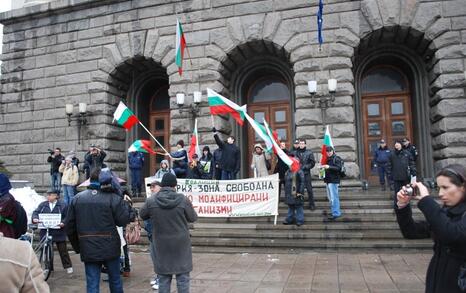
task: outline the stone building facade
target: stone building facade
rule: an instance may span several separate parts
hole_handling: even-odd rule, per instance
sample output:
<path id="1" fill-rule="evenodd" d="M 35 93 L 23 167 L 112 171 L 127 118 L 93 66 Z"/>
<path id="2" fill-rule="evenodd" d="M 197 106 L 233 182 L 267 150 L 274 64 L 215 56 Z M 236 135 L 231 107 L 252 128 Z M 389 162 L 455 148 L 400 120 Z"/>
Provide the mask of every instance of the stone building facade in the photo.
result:
<path id="1" fill-rule="evenodd" d="M 370 164 L 371 152 L 382 137 L 392 142 L 408 135 L 419 150 L 418 168 L 423 177 L 432 177 L 436 168 L 455 162 L 466 164 L 466 75 L 466 6 L 464 0 L 326 0 L 324 8 L 323 45 L 319 46 L 317 39 L 317 0 L 263 0 L 259 1 L 239 0 L 62 0 L 11 11 L 0 15 L 0 21 L 4 26 L 0 131 L 0 157 L 16 178 L 29 179 L 39 186 L 46 186 L 49 181 L 48 148 L 60 147 L 65 151 L 76 150 L 81 160 L 89 144 L 95 143 L 107 150 L 109 166 L 122 173 L 126 172 L 126 150 L 133 140 L 148 137 L 139 125 L 128 132 L 112 123 L 112 115 L 119 101 L 124 101 L 150 130 L 168 148 L 181 139 L 188 143 L 195 115 L 198 120 L 201 145 L 214 145 L 206 93 L 207 86 L 240 104 L 248 104 L 249 113 L 259 120 L 265 118 L 289 144 L 294 137 L 303 137 L 315 152 L 320 152 L 325 124 L 329 125 L 336 150 L 345 160 L 350 178 L 357 180 L 374 178 Z M 243 167 L 248 165 L 250 147 L 256 139 L 247 126 L 240 128 L 228 117 L 215 117 L 215 125 L 224 134 L 235 134 L 242 149 Z M 184 73 L 180 78 L 175 63 L 175 25 L 177 17 L 183 25 L 189 51 L 184 62 Z M 71 103 L 77 106 L 81 101 L 88 104 L 87 124 L 82 127 L 80 144 L 75 120 L 69 127 L 64 104 Z M 317 99 L 328 97 L 327 80 L 333 78 L 339 82 L 333 100 L 327 107 Z M 199 112 L 190 111 L 194 91 L 203 91 Z M 317 95 L 313 97 L 308 90 L 309 80 L 317 80 Z M 185 106 L 176 105 L 176 93 L 186 94 Z M 153 157 L 145 169 L 146 174 L 153 173 L 156 161 Z"/>

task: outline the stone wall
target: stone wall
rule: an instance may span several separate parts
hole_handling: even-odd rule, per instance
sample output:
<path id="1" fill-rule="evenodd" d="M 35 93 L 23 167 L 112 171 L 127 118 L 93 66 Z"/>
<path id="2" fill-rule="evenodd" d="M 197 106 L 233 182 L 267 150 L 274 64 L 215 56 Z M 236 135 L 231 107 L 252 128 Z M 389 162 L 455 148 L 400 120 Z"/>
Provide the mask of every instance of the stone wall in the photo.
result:
<path id="1" fill-rule="evenodd" d="M 86 147 L 91 143 L 96 143 L 109 150 L 110 165 L 120 171 L 125 171 L 126 134 L 122 129 L 112 124 L 112 114 L 119 100 L 126 97 L 125 87 L 119 87 L 110 75 L 137 56 L 152 59 L 166 69 L 169 79 L 172 110 L 172 145 L 180 138 L 187 139 L 191 130 L 184 115 L 177 110 L 174 97 L 177 92 L 190 93 L 210 87 L 219 92 L 229 93 L 233 68 L 225 65 L 243 62 L 231 53 L 239 46 L 262 39 L 284 51 L 294 75 L 295 113 L 296 135 L 306 137 L 309 146 L 317 151 L 320 147 L 323 131 L 320 111 L 312 102 L 306 86 L 308 80 L 318 80 L 318 92 L 324 92 L 327 79 L 336 78 L 339 83 L 335 104 L 326 111 L 327 122 L 330 123 L 336 149 L 345 159 L 350 176 L 359 177 L 358 148 L 355 102 L 359 97 L 355 90 L 355 53 L 367 44 L 361 40 L 376 38 L 384 28 L 408 28 L 422 36 L 418 44 L 410 44 L 411 37 L 399 42 L 399 46 L 418 49 L 421 54 L 429 54 L 424 68 L 429 78 L 428 90 L 430 111 L 423 113 L 431 121 L 433 159 L 438 167 L 450 162 L 465 162 L 466 127 L 463 122 L 465 113 L 466 8 L 463 0 L 442 1 L 398 0 L 326 1 L 324 12 L 324 43 L 321 50 L 317 41 L 316 11 L 318 1 L 298 0 L 291 1 L 273 0 L 252 1 L 246 0 L 222 0 L 158 1 L 142 0 L 138 1 L 68 0 L 30 7 L 1 14 L 0 20 L 4 25 L 4 49 L 1 81 L 2 85 L 0 129 L 0 158 L 18 178 L 33 180 L 39 186 L 48 184 L 47 148 L 60 147 L 66 151 L 74 149 L 82 159 Z M 92 115 L 84 132 L 83 144 L 78 145 L 76 127 L 69 127 L 64 112 L 65 103 L 87 102 Z M 186 61 L 184 74 L 181 78 L 174 63 L 175 27 L 176 13 L 183 25 L 192 63 Z M 212 144 L 207 105 L 205 100 L 201 105 L 200 132 L 201 143 Z M 217 118 L 220 128 L 227 133 L 231 128 L 227 121 Z M 193 97 L 188 95 L 186 103 Z"/>

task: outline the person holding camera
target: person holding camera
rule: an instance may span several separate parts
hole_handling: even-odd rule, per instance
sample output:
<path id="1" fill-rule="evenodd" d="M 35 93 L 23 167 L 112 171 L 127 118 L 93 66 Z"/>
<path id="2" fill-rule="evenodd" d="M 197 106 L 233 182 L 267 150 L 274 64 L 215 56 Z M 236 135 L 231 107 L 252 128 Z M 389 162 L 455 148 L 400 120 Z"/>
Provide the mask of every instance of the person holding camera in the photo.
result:
<path id="1" fill-rule="evenodd" d="M 429 190 L 421 182 L 414 182 L 410 185 L 403 187 L 397 194 L 397 201 L 395 210 L 398 223 L 403 236 L 408 239 L 434 238 L 434 253 L 428 268 L 426 278 L 426 293 L 458 293 L 466 291 L 466 168 L 458 164 L 453 164 L 441 169 L 436 176 L 439 198 L 442 204 L 438 204 L 435 198 L 429 194 Z M 410 203 L 412 199 L 419 200 L 417 205 L 425 217 L 425 221 L 414 221 L 412 217 L 412 211 Z"/>
<path id="2" fill-rule="evenodd" d="M 387 167 L 391 174 L 394 186 L 394 202 L 396 206 L 397 194 L 402 187 L 410 183 L 412 176 L 416 176 L 416 171 L 415 162 L 413 158 L 410 153 L 402 148 L 402 142 L 396 141 L 394 146 L 394 150 L 390 154 Z"/>
<path id="3" fill-rule="evenodd" d="M 50 163 L 51 184 L 51 188 L 55 190 L 60 194 L 61 188 L 61 173 L 59 172 L 59 168 L 63 161 L 65 159 L 61 153 L 61 149 L 60 148 L 56 148 L 53 150 L 49 149 L 50 156 L 47 158 L 47 162 Z"/>
<path id="4" fill-rule="evenodd" d="M 89 169 L 89 175 L 95 169 L 101 169 L 106 168 L 106 165 L 104 164 L 104 160 L 106 156 L 106 153 L 102 150 L 96 146 L 92 145 L 90 148 L 89 152 L 85 155 L 85 163 L 88 167 Z"/>

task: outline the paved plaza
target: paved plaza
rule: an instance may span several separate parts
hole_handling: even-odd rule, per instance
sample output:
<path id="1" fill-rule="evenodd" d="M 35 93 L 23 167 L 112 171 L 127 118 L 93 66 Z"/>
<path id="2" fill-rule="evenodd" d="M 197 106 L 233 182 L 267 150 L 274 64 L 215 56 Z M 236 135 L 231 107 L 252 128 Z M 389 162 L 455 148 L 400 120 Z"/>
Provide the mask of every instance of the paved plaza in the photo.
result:
<path id="1" fill-rule="evenodd" d="M 214 293 L 231 292 L 243 293 L 254 292 L 270 293 L 281 292 L 294 293 L 303 292 L 314 292 L 329 293 L 338 292 L 351 293 L 378 292 L 389 293 L 402 292 L 411 293 L 425 291 L 425 274 L 431 253 L 414 253 L 407 251 L 399 254 L 393 253 L 361 253 L 311 252 L 296 254 L 222 254 L 198 253 L 194 254 L 194 269 L 192 273 L 191 292 L 210 292 Z M 84 268 L 77 255 L 72 253 L 72 259 L 75 271 L 73 275 L 67 275 L 61 266 L 58 254 L 55 258 L 55 266 L 57 271 L 50 277 L 49 282 L 52 292 L 85 292 L 85 281 Z M 157 292 L 150 289 L 149 280 L 153 274 L 149 254 L 140 252 L 131 254 L 133 266 L 131 276 L 124 279 L 125 292 Z M 107 283 L 101 282 L 102 292 L 108 292 Z M 176 292 L 175 286 L 172 286 L 172 292 Z"/>

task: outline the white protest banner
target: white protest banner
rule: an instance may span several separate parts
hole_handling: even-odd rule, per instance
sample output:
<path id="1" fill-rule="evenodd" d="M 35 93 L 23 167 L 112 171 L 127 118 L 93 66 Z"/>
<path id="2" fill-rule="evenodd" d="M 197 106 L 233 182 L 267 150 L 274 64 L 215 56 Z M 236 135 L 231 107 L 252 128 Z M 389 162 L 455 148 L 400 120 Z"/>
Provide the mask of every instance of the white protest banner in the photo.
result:
<path id="1" fill-rule="evenodd" d="M 59 225 L 61 222 L 61 214 L 59 213 L 40 213 L 39 215 L 38 213 L 39 221 L 38 228 L 40 229 L 44 229 L 48 228 L 53 229 L 60 229 Z"/>
<path id="2" fill-rule="evenodd" d="M 278 190 L 279 182 L 278 173 L 270 176 L 255 178 L 236 180 L 213 180 L 191 179 L 177 179 L 177 192 L 181 193 L 187 196 L 190 200 L 199 217 L 245 217 L 274 216 L 278 216 Z M 154 179 L 149 177 L 145 179 L 146 185 Z"/>

